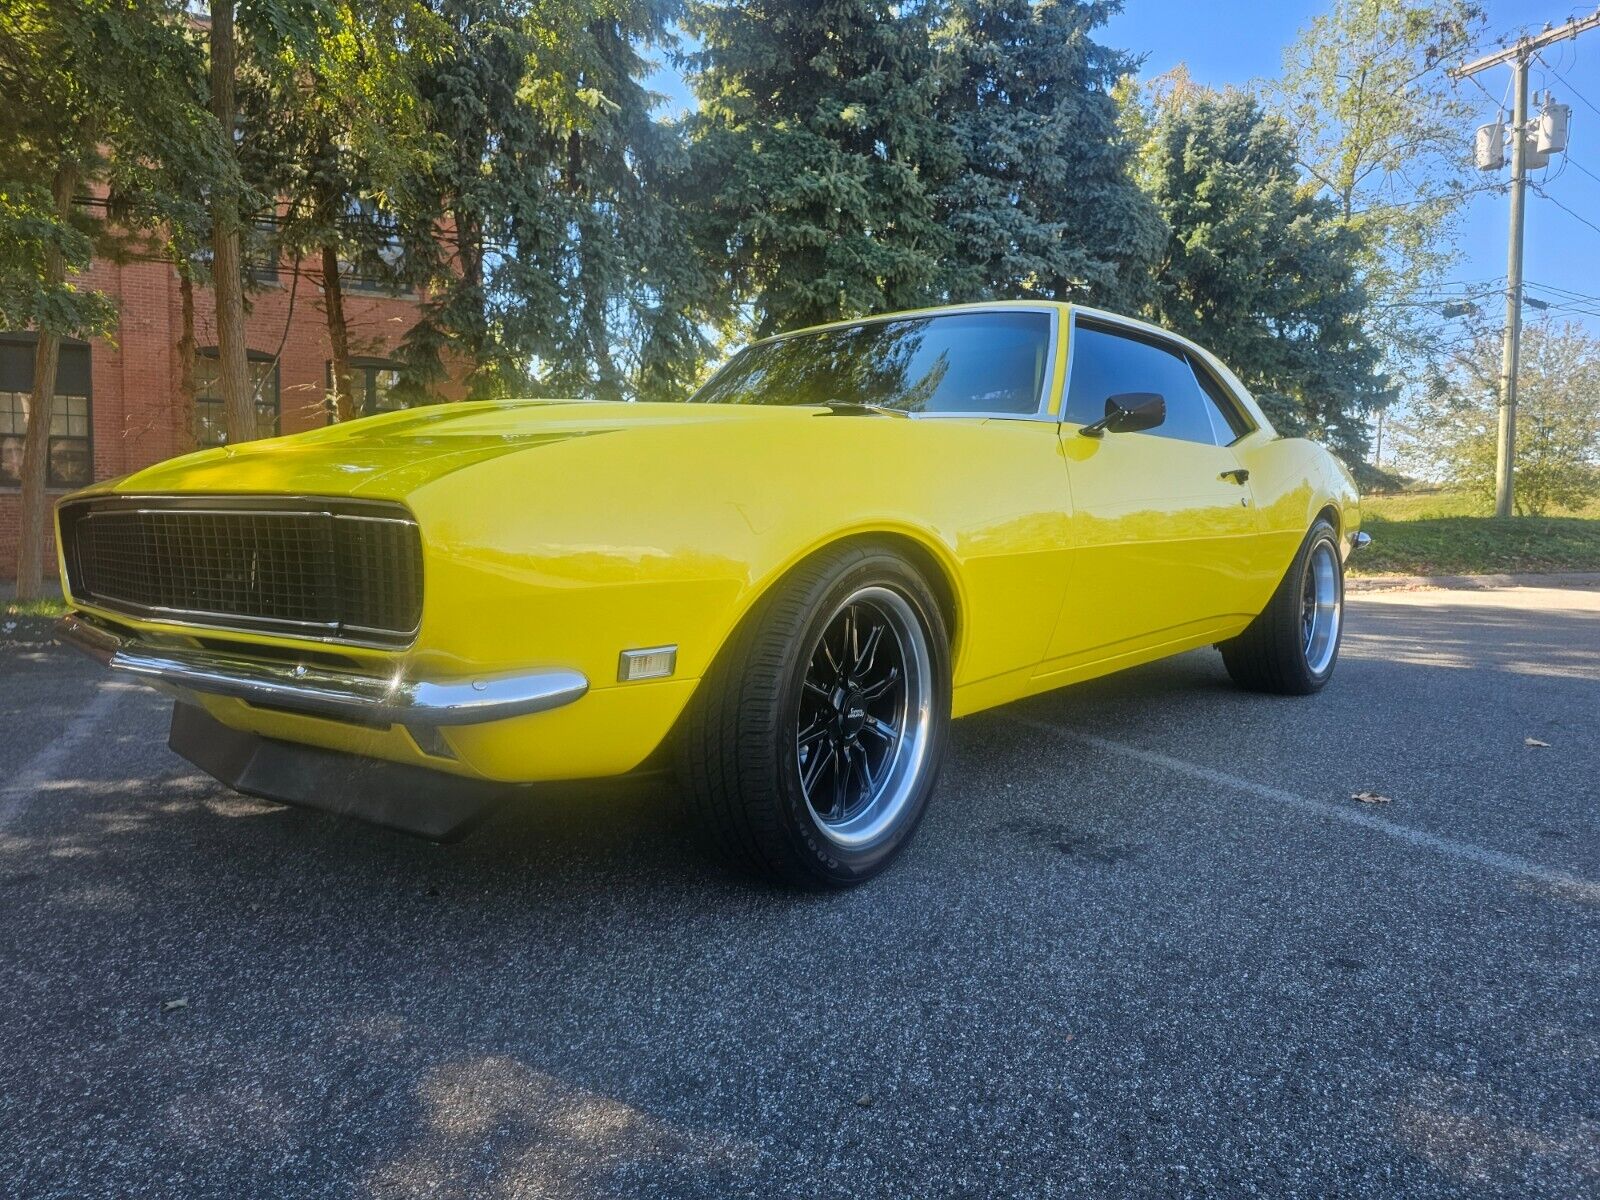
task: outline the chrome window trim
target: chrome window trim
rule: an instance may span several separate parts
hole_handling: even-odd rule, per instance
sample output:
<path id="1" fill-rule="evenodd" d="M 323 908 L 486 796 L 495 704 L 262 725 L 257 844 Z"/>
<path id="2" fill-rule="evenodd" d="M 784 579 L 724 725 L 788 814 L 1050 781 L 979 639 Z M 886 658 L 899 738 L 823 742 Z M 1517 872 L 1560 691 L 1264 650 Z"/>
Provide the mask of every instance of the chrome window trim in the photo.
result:
<path id="1" fill-rule="evenodd" d="M 1125 330 L 1131 335 L 1128 340 L 1140 341 L 1171 353 L 1182 361 L 1194 379 L 1195 388 L 1206 407 L 1206 422 L 1214 437 L 1210 442 L 1184 438 L 1172 438 L 1192 444 L 1229 448 L 1258 429 L 1250 411 L 1241 404 L 1237 406 L 1253 427 L 1225 442 L 1216 441 L 1216 428 L 1212 421 L 1210 409 L 1215 402 L 1205 395 L 1204 386 L 1196 375 L 1196 367 L 1192 359 L 1200 357 L 1203 352 L 1188 340 L 1142 321 L 1118 317 L 1114 314 L 1102 314 L 1100 310 L 1074 309 L 1072 319 L 1074 334 L 1078 328 L 1080 316 L 1085 316 L 1089 327 L 1103 325 Z M 1071 359 L 1076 339 L 1072 336 L 1069 340 L 1067 372 L 1064 378 L 1060 419 L 1065 426 L 1067 405 L 1072 384 Z M 1219 377 L 1217 382 L 1232 394 L 1232 390 Z M 1146 431 L 1141 436 L 1163 436 Z M 1201 365 L 1210 365 L 1203 360 Z"/>
<path id="2" fill-rule="evenodd" d="M 1259 426 L 1248 408 L 1241 402 L 1237 393 L 1212 366 L 1211 362 L 1191 350 L 1187 356 L 1191 370 L 1208 402 L 1209 411 L 1221 417 L 1224 424 L 1228 440 L 1217 443 L 1223 446 L 1231 447 L 1258 430 Z M 1248 427 L 1241 432 L 1235 433 L 1226 413 L 1221 412 L 1222 406 L 1210 392 L 1201 376 L 1202 372 L 1209 376 L 1214 384 L 1223 391 L 1229 402 L 1242 418 Z"/>

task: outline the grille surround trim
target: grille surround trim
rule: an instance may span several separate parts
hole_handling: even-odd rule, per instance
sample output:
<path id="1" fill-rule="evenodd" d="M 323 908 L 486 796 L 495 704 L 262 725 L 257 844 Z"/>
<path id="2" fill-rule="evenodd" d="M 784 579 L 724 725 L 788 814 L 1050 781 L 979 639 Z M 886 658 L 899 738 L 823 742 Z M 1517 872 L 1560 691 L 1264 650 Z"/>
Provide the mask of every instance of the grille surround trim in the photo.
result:
<path id="1" fill-rule="evenodd" d="M 420 531 L 414 516 L 398 502 L 303 495 L 208 494 L 204 495 L 113 494 L 65 500 L 58 507 L 58 525 L 72 602 L 109 613 L 210 631 L 252 635 L 269 634 L 310 642 L 388 650 L 404 649 L 414 643 L 421 624 L 424 567 Z M 324 539 L 313 548 L 326 560 L 309 568 L 303 560 L 312 551 L 302 544 L 277 557 L 272 566 L 287 564 L 298 571 L 317 570 L 322 592 L 314 598 L 331 611 L 312 619 L 164 603 L 147 603 L 125 596 L 103 594 L 92 586 L 94 570 L 86 570 L 80 526 L 98 516 L 153 519 L 165 517 L 230 518 L 298 518 L 302 525 L 291 533 L 305 541 Z M 364 623 L 343 609 L 349 552 L 390 553 L 391 561 L 382 564 L 402 578 L 393 595 L 379 599 L 353 592 L 369 608 L 398 602 L 411 617 L 408 627 Z M 361 545 L 339 532 L 362 526 L 411 530 L 387 539 L 388 546 Z M 222 571 L 228 565 L 219 560 L 199 563 L 198 571 Z M 293 587 L 278 595 L 300 597 Z M 217 587 L 217 578 L 203 581 Z"/>

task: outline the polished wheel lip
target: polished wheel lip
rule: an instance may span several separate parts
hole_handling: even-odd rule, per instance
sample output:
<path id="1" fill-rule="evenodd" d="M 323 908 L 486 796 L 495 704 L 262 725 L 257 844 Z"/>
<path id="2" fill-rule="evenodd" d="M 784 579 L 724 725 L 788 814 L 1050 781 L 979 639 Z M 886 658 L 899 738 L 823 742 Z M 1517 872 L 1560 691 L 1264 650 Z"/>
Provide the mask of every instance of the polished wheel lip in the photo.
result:
<path id="1" fill-rule="evenodd" d="M 828 688 L 833 681 L 815 677 L 818 657 L 828 664 L 826 640 L 854 608 L 870 614 L 881 638 L 893 638 L 892 652 L 900 672 L 892 700 L 892 719 L 882 716 L 867 718 L 884 727 L 877 736 L 893 738 L 888 748 L 877 756 L 877 766 L 836 817 L 837 804 L 818 809 L 809 792 L 822 781 L 814 775 L 808 788 L 808 757 L 818 751 L 802 744 L 802 737 L 815 737 L 814 724 L 801 727 L 806 705 L 797 695 L 793 725 L 796 782 L 815 826 L 823 837 L 840 849 L 857 850 L 873 845 L 893 830 L 913 800 L 927 760 L 933 731 L 933 659 L 926 632 L 913 604 L 899 592 L 879 584 L 859 588 L 837 604 L 820 626 L 817 636 L 805 650 L 797 686 L 800 691 L 827 692 L 829 705 L 836 697 L 843 734 L 857 731 L 852 687 Z"/>
<path id="2" fill-rule="evenodd" d="M 1338 559 L 1332 543 L 1319 541 L 1313 546 L 1307 565 L 1302 590 L 1301 616 L 1302 646 L 1307 668 L 1313 675 L 1322 676 L 1329 671 L 1338 648 L 1342 623 L 1343 598 Z"/>

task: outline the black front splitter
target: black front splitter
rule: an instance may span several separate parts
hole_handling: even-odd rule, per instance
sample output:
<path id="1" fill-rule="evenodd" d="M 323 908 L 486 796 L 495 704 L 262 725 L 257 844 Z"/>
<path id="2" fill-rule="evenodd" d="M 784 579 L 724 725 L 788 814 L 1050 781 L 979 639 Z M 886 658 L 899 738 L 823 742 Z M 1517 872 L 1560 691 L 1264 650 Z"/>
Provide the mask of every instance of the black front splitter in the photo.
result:
<path id="1" fill-rule="evenodd" d="M 251 796 L 354 818 L 440 842 L 460 839 L 518 789 L 514 786 L 477 781 L 413 766 L 274 739 L 232 729 L 193 704 L 176 702 L 169 737 L 170 748 L 226 785 Z"/>

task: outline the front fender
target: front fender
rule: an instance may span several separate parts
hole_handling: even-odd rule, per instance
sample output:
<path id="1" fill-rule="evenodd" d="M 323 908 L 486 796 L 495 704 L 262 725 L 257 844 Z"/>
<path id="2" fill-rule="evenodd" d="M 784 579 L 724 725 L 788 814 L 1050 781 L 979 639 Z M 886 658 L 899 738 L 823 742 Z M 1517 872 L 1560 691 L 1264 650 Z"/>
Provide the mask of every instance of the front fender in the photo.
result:
<path id="1" fill-rule="evenodd" d="M 415 657 L 418 669 L 436 677 L 535 667 L 574 667 L 590 679 L 590 694 L 572 708 L 531 718 L 522 733 L 540 743 L 596 740 L 577 729 L 587 711 L 609 708 L 617 721 L 604 736 L 628 753 L 563 766 L 560 775 L 613 773 L 622 758 L 643 759 L 660 743 L 729 635 L 763 595 L 799 563 L 829 544 L 861 535 L 898 538 L 924 557 L 951 599 L 956 686 L 1037 663 L 1059 609 L 1070 508 L 1054 425 L 1018 421 L 966 422 L 823 417 L 802 410 L 765 421 L 602 433 L 485 461 L 427 484 L 406 497 L 423 530 L 427 590 Z M 677 673 L 661 683 L 619 683 L 617 658 L 624 649 L 676 646 Z M 497 725 L 449 735 L 480 763 L 504 731 Z M 511 767 L 515 751 L 494 756 L 496 774 Z"/>

